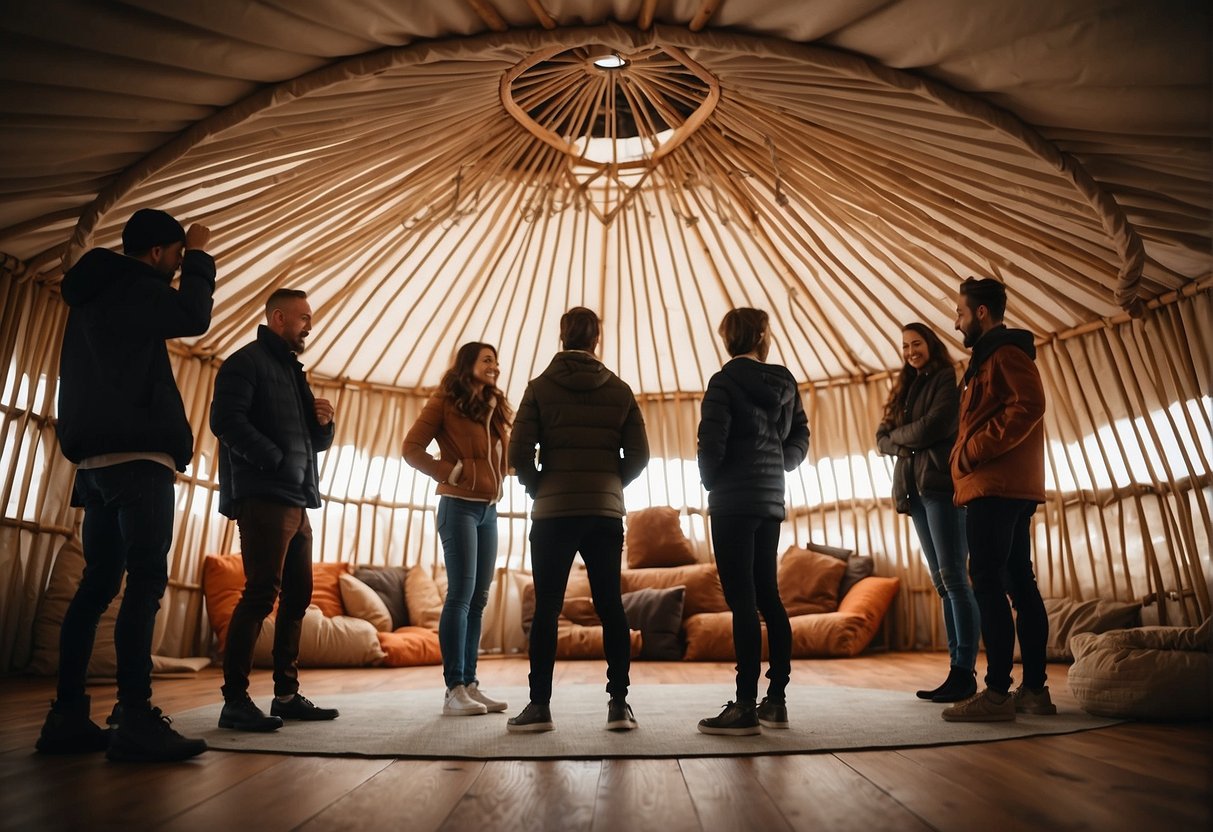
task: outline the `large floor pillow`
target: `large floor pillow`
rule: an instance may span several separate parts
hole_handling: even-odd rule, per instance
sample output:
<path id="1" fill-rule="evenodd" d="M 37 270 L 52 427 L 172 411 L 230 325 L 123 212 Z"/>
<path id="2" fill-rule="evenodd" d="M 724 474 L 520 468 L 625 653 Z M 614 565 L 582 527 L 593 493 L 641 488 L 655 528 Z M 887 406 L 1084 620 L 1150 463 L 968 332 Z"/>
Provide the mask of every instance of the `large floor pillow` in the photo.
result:
<path id="1" fill-rule="evenodd" d="M 309 606 L 304 616 L 299 650 L 298 663 L 300 667 L 354 667 L 379 665 L 387 658 L 374 625 L 365 620 L 344 615 L 326 616 L 316 604 Z M 265 620 L 254 651 L 254 664 L 258 667 L 273 667 L 272 651 L 276 616 L 272 615 Z"/>
<path id="2" fill-rule="evenodd" d="M 1137 718 L 1151 720 L 1206 720 L 1210 718 L 1210 624 L 1207 619 L 1201 628 L 1149 627 L 1112 631 L 1101 634 L 1081 633 L 1071 638 L 1070 647 L 1076 659 L 1068 674 L 1070 690 L 1084 711 L 1101 716 Z"/>
<path id="3" fill-rule="evenodd" d="M 65 614 L 77 590 L 85 566 L 80 541 L 72 537 L 60 547 L 53 565 L 48 585 L 39 600 L 33 627 L 33 655 L 26 671 L 38 675 L 55 675 L 59 669 L 60 632 Z M 103 614 L 99 623 L 87 673 L 88 677 L 114 677 L 116 673 L 116 653 L 114 641 L 114 627 L 122 599 L 121 590 Z"/>

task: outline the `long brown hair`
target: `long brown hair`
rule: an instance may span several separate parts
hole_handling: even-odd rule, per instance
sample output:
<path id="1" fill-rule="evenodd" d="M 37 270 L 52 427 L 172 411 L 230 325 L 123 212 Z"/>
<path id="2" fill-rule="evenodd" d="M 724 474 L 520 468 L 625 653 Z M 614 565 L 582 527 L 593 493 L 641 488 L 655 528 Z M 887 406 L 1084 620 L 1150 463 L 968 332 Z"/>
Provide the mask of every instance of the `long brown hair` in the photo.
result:
<path id="1" fill-rule="evenodd" d="M 907 362 L 903 366 L 895 381 L 885 406 L 882 422 L 892 426 L 899 426 L 904 418 L 905 397 L 920 371 L 915 369 Z M 921 370 L 925 375 L 950 366 L 951 360 L 946 347 L 936 333 L 928 326 L 919 322 L 912 322 L 903 326 L 901 332 L 914 332 L 923 338 L 928 348 L 928 361 Z"/>
<path id="2" fill-rule="evenodd" d="M 492 400 L 496 398 L 496 407 L 492 410 L 491 426 L 504 436 L 512 421 L 513 412 L 503 391 L 495 385 L 486 384 L 478 395 L 475 390 L 476 381 L 473 376 L 473 370 L 482 350 L 489 349 L 497 357 L 496 347 L 480 342 L 468 342 L 458 349 L 452 367 L 445 372 L 441 382 L 441 389 L 451 400 L 458 411 L 468 418 L 482 423 L 490 410 Z"/>

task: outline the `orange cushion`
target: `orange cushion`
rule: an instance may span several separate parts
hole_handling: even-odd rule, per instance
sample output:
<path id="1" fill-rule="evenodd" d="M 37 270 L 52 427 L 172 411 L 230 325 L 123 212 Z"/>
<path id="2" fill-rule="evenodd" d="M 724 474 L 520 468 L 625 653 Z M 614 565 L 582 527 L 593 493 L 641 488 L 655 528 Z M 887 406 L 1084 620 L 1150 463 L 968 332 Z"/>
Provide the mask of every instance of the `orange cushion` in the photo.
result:
<path id="1" fill-rule="evenodd" d="M 732 661 L 736 660 L 732 634 L 732 612 L 713 612 L 693 615 L 685 619 L 686 648 L 684 660 L 691 661 Z M 762 627 L 762 656 L 764 660 L 768 658 L 767 630 L 764 623 Z"/>
<path id="2" fill-rule="evenodd" d="M 606 656 L 603 644 L 603 627 L 599 626 L 583 626 L 561 619 L 558 626 L 556 659 L 602 659 Z M 642 636 L 640 630 L 630 630 L 630 657 L 635 658 L 640 654 L 642 647 Z"/>
<path id="3" fill-rule="evenodd" d="M 349 572 L 349 565 L 345 563 L 313 563 L 312 567 L 313 577 L 313 587 L 311 599 L 311 604 L 317 606 L 325 616 L 331 618 L 345 614 L 340 589 L 340 576 Z"/>
<path id="4" fill-rule="evenodd" d="M 625 542 L 628 568 L 672 567 L 697 563 L 694 552 L 680 525 L 678 511 L 670 507 L 654 507 L 628 513 Z"/>
<path id="5" fill-rule="evenodd" d="M 789 616 L 817 613 L 833 612 L 838 609 L 840 584 L 847 569 L 847 561 L 793 546 L 785 552 L 779 563 L 778 582 L 780 595 Z"/>
<path id="6" fill-rule="evenodd" d="M 644 588 L 665 589 L 680 586 L 685 586 L 683 618 L 700 613 L 729 611 L 726 603 L 715 564 L 705 563 L 677 567 L 624 570 L 621 575 L 622 592 L 628 592 Z"/>
<path id="7" fill-rule="evenodd" d="M 243 592 L 245 577 L 241 556 L 237 554 L 231 555 L 209 555 L 204 558 L 202 583 L 207 614 L 211 627 L 216 636 L 218 653 L 224 653 L 227 633 L 231 618 Z"/>
<path id="8" fill-rule="evenodd" d="M 382 661 L 383 666 L 396 667 L 427 665 L 438 665 L 442 663 L 441 651 L 437 633 L 427 628 L 414 626 L 404 626 L 392 632 L 378 632 L 378 640 L 387 657 Z"/>
<path id="9" fill-rule="evenodd" d="M 870 576 L 861 580 L 843 597 L 837 612 L 791 618 L 793 633 L 793 658 L 806 658 L 819 656 L 850 657 L 857 655 L 867 648 L 882 622 L 899 590 L 900 580 L 895 577 Z"/>

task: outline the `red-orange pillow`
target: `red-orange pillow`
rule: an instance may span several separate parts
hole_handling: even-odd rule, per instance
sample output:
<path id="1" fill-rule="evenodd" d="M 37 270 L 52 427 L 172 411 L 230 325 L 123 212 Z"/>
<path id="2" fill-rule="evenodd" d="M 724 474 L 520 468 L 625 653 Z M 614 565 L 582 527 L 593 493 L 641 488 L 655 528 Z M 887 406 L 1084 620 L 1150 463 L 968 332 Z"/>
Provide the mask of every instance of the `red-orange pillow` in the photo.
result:
<path id="1" fill-rule="evenodd" d="M 670 567 L 693 564 L 697 562 L 693 549 L 681 529 L 678 511 L 670 507 L 654 507 L 628 513 L 625 540 L 628 568 Z"/>
<path id="2" fill-rule="evenodd" d="M 789 616 L 818 613 L 832 612 L 838 609 L 840 584 L 847 569 L 847 561 L 793 546 L 785 552 L 779 564 L 778 579 L 780 595 Z"/>
<path id="3" fill-rule="evenodd" d="M 317 606 L 326 617 L 333 617 L 345 614 L 340 589 L 340 576 L 349 572 L 349 565 L 345 563 L 312 563 L 313 587 L 311 599 L 311 604 Z"/>
<path id="4" fill-rule="evenodd" d="M 378 638 L 381 646 L 387 657 L 382 661 L 383 666 L 394 667 L 429 665 L 437 665 L 442 663 L 441 651 L 437 633 L 427 628 L 414 626 L 404 626 L 392 632 L 378 632 Z"/>
<path id="5" fill-rule="evenodd" d="M 227 632 L 231 618 L 243 592 L 245 577 L 241 556 L 236 555 L 209 555 L 204 558 L 202 585 L 207 613 L 211 628 L 216 636 L 219 653 L 225 650 Z"/>

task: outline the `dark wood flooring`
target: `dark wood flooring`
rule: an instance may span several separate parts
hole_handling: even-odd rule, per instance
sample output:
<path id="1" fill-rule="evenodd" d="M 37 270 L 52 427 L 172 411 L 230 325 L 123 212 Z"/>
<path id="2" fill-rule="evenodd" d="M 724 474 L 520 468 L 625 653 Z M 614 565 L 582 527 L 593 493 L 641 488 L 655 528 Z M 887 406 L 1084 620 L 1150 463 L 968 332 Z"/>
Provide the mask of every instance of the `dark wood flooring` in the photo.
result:
<path id="1" fill-rule="evenodd" d="M 434 761 L 301 757 L 212 751 L 179 765 L 108 764 L 102 755 L 51 758 L 32 751 L 53 687 L 53 679 L 9 677 L 0 680 L 0 830 L 288 830 L 554 830 L 686 832 L 693 830 L 1099 830 L 1207 830 L 1213 828 L 1213 730 L 1209 724 L 1128 724 L 1076 734 L 954 746 L 748 758 L 574 761 Z M 849 660 L 796 661 L 793 684 L 859 686 L 910 691 L 943 680 L 948 662 L 943 654 L 885 653 Z M 304 690 L 318 700 L 332 692 L 440 687 L 440 669 L 304 670 Z M 188 678 L 155 680 L 156 701 L 168 714 L 217 701 L 221 673 L 213 667 Z M 634 663 L 634 684 L 719 682 L 731 678 L 731 665 L 701 663 Z M 479 673 L 485 687 L 526 684 L 527 665 L 523 658 L 485 658 Z M 557 669 L 557 683 L 601 683 L 605 670 L 600 662 L 563 662 Z M 1050 665 L 1050 683 L 1056 702 L 1072 706 L 1063 665 Z M 113 702 L 112 685 L 92 688 L 94 719 L 103 720 Z M 263 702 L 273 689 L 268 672 L 257 671 L 251 692 Z"/>

